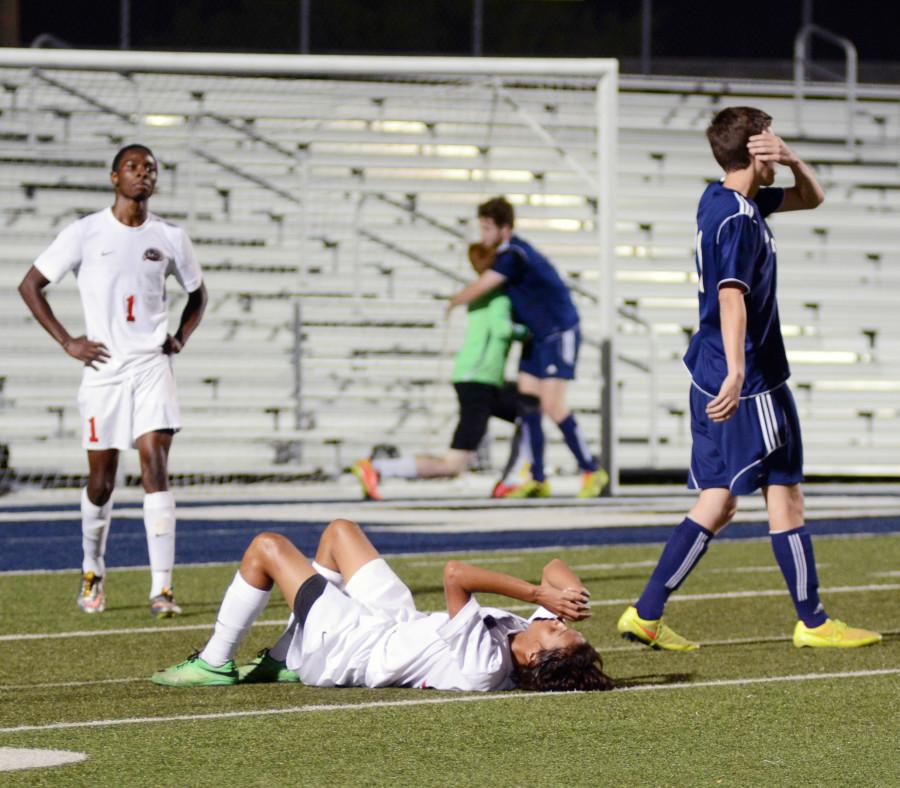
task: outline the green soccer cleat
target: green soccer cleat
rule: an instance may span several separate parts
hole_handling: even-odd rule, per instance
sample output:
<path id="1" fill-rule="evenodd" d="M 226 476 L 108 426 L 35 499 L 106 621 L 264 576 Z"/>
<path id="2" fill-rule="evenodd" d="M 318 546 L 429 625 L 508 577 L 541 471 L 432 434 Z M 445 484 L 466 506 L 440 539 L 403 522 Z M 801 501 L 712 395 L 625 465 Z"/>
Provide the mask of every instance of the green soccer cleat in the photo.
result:
<path id="1" fill-rule="evenodd" d="M 582 474 L 582 484 L 581 488 L 577 494 L 576 498 L 598 498 L 609 482 L 609 476 L 605 469 L 599 468 L 592 472 L 588 471 Z"/>
<path id="2" fill-rule="evenodd" d="M 186 660 L 168 668 L 157 672 L 150 678 L 152 682 L 160 685 L 186 687 L 234 685 L 238 682 L 238 673 L 234 660 L 228 660 L 224 665 L 217 667 L 210 665 L 200 658 L 199 653 L 195 653 Z"/>
<path id="3" fill-rule="evenodd" d="M 879 643 L 882 639 L 881 634 L 863 629 L 850 627 L 842 621 L 828 618 L 822 625 L 810 629 L 801 621 L 797 622 L 793 635 L 793 643 L 796 648 L 809 647 L 853 648 L 867 646 Z"/>
<path id="4" fill-rule="evenodd" d="M 539 481 L 532 479 L 519 486 L 505 496 L 508 499 L 545 498 L 550 497 L 551 493 L 549 482 L 545 481 Z"/>
<path id="5" fill-rule="evenodd" d="M 688 640 L 679 635 L 663 623 L 663 619 L 653 620 L 640 619 L 635 606 L 629 606 L 618 620 L 617 629 L 623 638 L 644 643 L 652 648 L 676 651 L 692 651 L 700 648 L 699 644 Z"/>
<path id="6" fill-rule="evenodd" d="M 300 683 L 300 677 L 293 671 L 287 669 L 286 664 L 271 657 L 268 649 L 262 649 L 254 660 L 247 664 L 239 666 L 237 670 L 239 683 Z"/>

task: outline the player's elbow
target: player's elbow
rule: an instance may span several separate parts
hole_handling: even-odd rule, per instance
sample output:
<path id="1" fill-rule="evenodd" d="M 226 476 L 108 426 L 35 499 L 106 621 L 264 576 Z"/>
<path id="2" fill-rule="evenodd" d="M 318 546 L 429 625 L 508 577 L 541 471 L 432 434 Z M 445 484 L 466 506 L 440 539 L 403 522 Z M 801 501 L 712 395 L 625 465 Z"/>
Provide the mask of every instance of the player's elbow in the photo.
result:
<path id="1" fill-rule="evenodd" d="M 463 565 L 460 561 L 451 559 L 445 563 L 443 573 L 443 579 L 445 588 L 451 586 L 459 586 Z"/>
<path id="2" fill-rule="evenodd" d="M 197 289 L 189 294 L 189 299 L 192 301 L 195 308 L 200 310 L 204 310 L 208 302 L 208 292 L 204 283 L 202 281 Z"/>

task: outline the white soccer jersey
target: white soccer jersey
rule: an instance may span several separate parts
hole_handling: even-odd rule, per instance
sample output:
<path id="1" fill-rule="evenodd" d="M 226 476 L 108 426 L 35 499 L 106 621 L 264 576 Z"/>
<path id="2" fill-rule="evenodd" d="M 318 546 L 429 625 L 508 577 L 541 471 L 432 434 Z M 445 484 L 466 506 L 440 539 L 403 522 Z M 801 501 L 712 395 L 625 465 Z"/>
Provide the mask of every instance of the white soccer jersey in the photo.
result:
<path id="1" fill-rule="evenodd" d="M 553 617 L 547 610 L 540 609 L 528 620 L 501 609 L 483 608 L 474 597 L 451 619 L 447 613 L 432 613 L 413 620 L 397 624 L 372 650 L 367 668 L 367 687 L 396 686 L 469 691 L 511 690 L 515 685 L 511 678 L 514 666 L 509 641 L 510 635 L 525 630 L 532 618 Z"/>
<path id="2" fill-rule="evenodd" d="M 482 608 L 474 597 L 451 619 L 447 612 L 425 613 L 416 610 L 408 589 L 385 562 L 379 559 L 364 565 L 349 580 L 343 592 L 329 582 L 322 595 L 311 607 L 304 627 L 296 627 L 287 657 L 287 667 L 297 672 L 302 682 L 312 686 L 391 686 L 476 691 L 511 689 L 513 665 L 508 636 L 525 629 L 531 619 L 555 617 L 544 608 L 538 608 L 528 620 L 496 608 Z"/>
<path id="3" fill-rule="evenodd" d="M 58 283 L 70 270 L 76 277 L 84 312 L 86 335 L 90 340 L 103 343 L 109 351 L 111 359 L 94 370 L 86 366 L 84 382 L 101 381 L 136 367 L 161 354 L 168 331 L 168 317 L 165 279 L 172 274 L 188 294 L 200 288 L 202 273 L 189 238 L 183 230 L 151 213 L 140 227 L 128 227 L 114 218 L 111 208 L 87 216 L 67 226 L 33 264 L 52 283 Z"/>

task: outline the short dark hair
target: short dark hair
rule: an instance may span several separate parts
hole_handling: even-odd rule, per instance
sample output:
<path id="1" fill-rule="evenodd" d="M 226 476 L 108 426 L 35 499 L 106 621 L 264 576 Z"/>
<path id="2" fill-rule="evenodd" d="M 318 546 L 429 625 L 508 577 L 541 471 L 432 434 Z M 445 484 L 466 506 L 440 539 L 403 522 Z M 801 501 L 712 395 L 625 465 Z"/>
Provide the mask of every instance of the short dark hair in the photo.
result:
<path id="1" fill-rule="evenodd" d="M 535 691 L 605 691 L 613 689 L 615 685 L 613 679 L 602 671 L 602 660 L 598 652 L 586 641 L 569 648 L 547 649 L 540 651 L 529 666 L 516 665 L 513 678 L 520 689 Z"/>
<path id="2" fill-rule="evenodd" d="M 514 227 L 514 209 L 507 199 L 501 196 L 490 199 L 478 206 L 477 215 L 479 219 L 486 218 L 492 219 L 498 227 L 507 226 Z"/>
<path id="3" fill-rule="evenodd" d="M 117 171 L 122 159 L 127 152 L 133 150 L 141 150 L 146 154 L 156 159 L 156 158 L 152 151 L 146 145 L 136 143 L 134 144 L 129 144 L 121 148 L 115 155 L 112 162 L 111 172 L 115 172 Z"/>
<path id="4" fill-rule="evenodd" d="M 726 172 L 743 169 L 749 166 L 751 160 L 747 145 L 749 137 L 761 133 L 771 125 L 772 117 L 761 110 L 750 107 L 728 107 L 716 114 L 706 131 L 706 135 L 711 147 L 714 158 Z"/>

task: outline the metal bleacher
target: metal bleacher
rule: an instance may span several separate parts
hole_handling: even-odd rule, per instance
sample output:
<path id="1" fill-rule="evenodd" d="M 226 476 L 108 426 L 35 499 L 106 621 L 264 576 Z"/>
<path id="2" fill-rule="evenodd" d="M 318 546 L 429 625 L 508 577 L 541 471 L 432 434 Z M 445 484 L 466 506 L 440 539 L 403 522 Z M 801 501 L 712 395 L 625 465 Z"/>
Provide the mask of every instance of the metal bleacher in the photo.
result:
<path id="1" fill-rule="evenodd" d="M 108 159 L 123 142 L 142 141 L 154 148 L 164 165 L 153 210 L 187 227 L 198 250 L 211 298 L 207 316 L 176 365 L 185 429 L 172 454 L 174 474 L 334 473 L 381 442 L 409 451 L 445 447 L 457 413 L 448 360 L 462 335 L 462 314 L 445 324 L 443 299 L 470 277 L 464 248 L 477 234 L 474 206 L 490 194 L 508 193 L 516 200 L 518 230 L 553 260 L 574 287 L 587 338 L 569 399 L 590 437 L 599 432 L 599 293 L 598 244 L 590 189 L 577 172 L 523 122 L 499 111 L 490 91 L 432 80 L 418 93 L 407 84 L 373 79 L 283 79 L 0 69 L 0 223 L 0 318 L 4 333 L 0 433 L 18 472 L 48 476 L 83 472 L 75 397 L 80 373 L 29 317 L 14 289 L 30 262 L 68 221 L 109 204 Z M 702 132 L 715 109 L 734 103 L 758 105 L 775 116 L 775 127 L 817 171 L 828 195 L 825 205 L 813 212 L 776 217 L 772 223 L 779 249 L 780 304 L 811 473 L 891 474 L 900 467 L 900 356 L 895 302 L 900 282 L 900 91 L 886 87 L 864 90 L 852 141 L 842 134 L 847 104 L 829 94 L 805 100 L 801 121 L 788 85 L 623 77 L 620 83 L 616 205 L 617 413 L 621 467 L 639 469 L 686 467 L 690 440 L 685 408 L 688 380 L 680 361 L 696 317 L 692 219 L 700 191 L 717 173 Z M 516 104 L 546 127 L 576 164 L 592 168 L 597 131 L 593 93 L 582 86 L 534 85 L 516 88 Z M 73 332 L 81 322 L 77 290 L 70 279 L 49 293 L 54 310 Z M 548 424 L 549 464 L 571 473 L 571 461 Z M 494 464 L 505 454 L 508 426 L 495 426 Z M 172 321 L 183 306 L 183 295 L 170 289 Z"/>

